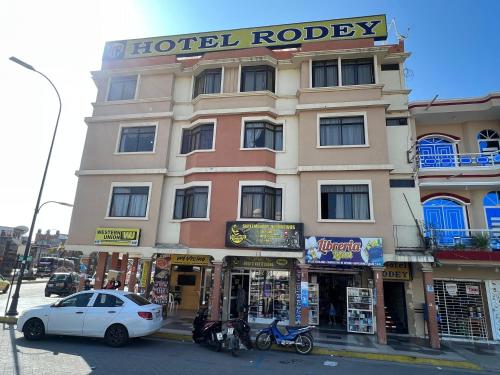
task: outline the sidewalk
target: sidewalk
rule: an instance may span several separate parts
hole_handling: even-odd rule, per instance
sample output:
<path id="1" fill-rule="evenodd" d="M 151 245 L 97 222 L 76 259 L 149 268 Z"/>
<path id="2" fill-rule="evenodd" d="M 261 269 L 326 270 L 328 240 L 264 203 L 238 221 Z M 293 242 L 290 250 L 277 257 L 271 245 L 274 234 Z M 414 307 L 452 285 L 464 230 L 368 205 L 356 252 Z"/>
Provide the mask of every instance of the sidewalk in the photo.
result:
<path id="1" fill-rule="evenodd" d="M 500 373 L 500 364 L 497 358 L 500 358 L 500 345 L 491 344 L 474 344 L 443 341 L 440 350 L 431 349 L 425 340 L 399 335 L 389 336 L 387 345 L 378 345 L 376 335 L 348 334 L 339 330 L 322 328 L 313 330 L 314 343 L 315 347 L 313 353 L 318 354 L 357 358 L 413 364 L 425 364 L 440 367 L 451 367 L 474 370 L 485 370 Z M 193 317 L 178 310 L 175 316 L 171 316 L 166 319 L 163 328 L 153 336 L 159 338 L 178 340 L 191 341 L 191 333 Z M 267 325 L 251 323 L 252 329 L 252 338 L 254 339 L 259 329 L 266 327 Z M 286 350 L 286 348 L 274 346 L 275 350 Z"/>

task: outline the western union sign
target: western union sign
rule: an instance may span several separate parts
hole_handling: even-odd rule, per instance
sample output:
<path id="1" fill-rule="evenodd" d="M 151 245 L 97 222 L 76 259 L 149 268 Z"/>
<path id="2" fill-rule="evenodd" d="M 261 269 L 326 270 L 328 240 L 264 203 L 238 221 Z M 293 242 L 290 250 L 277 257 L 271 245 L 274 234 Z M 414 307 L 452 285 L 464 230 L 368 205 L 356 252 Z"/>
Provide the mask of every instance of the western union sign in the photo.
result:
<path id="1" fill-rule="evenodd" d="M 125 59 L 154 56 L 184 54 L 200 53 L 219 50 L 242 49 L 257 47 L 270 47 L 321 41 L 372 38 L 376 40 L 385 40 L 387 36 L 387 27 L 385 15 L 375 15 L 362 17 L 272 26 L 190 34 L 107 42 L 105 46 L 104 59 Z"/>
<path id="2" fill-rule="evenodd" d="M 140 229 L 134 228 L 101 228 L 96 228 L 95 245 L 120 246 L 138 246 L 140 233 Z"/>

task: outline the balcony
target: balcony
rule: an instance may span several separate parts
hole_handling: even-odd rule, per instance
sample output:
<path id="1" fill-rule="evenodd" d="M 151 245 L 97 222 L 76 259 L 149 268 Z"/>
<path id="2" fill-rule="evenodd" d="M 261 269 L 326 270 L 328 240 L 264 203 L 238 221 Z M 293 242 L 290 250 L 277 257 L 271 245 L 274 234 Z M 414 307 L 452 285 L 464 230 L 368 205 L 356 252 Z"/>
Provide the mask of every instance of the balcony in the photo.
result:
<path id="1" fill-rule="evenodd" d="M 498 151 L 488 153 L 470 153 L 448 154 L 427 154 L 417 155 L 417 162 L 420 170 L 424 170 L 429 171 L 437 169 L 471 168 L 476 169 L 498 168 L 500 165 L 500 152 Z"/>
<path id="2" fill-rule="evenodd" d="M 500 251 L 500 228 L 491 230 L 487 229 L 430 229 L 425 232 L 426 239 L 429 243 L 430 248 L 434 250 L 468 250 L 491 251 Z"/>

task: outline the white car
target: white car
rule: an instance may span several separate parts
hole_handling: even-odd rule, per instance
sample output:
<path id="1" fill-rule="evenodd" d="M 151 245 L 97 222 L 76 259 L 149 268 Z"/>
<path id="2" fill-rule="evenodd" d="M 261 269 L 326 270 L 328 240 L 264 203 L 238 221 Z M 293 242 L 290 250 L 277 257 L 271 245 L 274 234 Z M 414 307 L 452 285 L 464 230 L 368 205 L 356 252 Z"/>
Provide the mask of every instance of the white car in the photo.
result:
<path id="1" fill-rule="evenodd" d="M 145 336 L 160 330 L 163 322 L 161 306 L 152 303 L 137 294 L 116 290 L 96 290 L 94 291 L 83 291 L 69 296 L 53 304 L 34 307 L 23 312 L 17 321 L 17 330 L 23 333 L 25 338 L 29 340 L 38 340 L 43 338 L 45 334 L 67 335 L 104 338 L 108 345 L 117 347 L 126 344 L 129 338 Z"/>

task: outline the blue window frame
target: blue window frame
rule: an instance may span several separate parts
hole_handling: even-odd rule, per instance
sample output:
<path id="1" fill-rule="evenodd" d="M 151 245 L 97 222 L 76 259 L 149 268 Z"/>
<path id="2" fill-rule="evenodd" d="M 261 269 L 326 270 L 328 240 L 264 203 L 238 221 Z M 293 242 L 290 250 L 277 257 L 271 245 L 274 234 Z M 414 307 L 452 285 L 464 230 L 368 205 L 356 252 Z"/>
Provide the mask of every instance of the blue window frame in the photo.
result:
<path id="1" fill-rule="evenodd" d="M 479 149 L 480 152 L 492 152 L 500 150 L 500 137 L 496 131 L 489 129 L 480 131 L 477 136 Z"/>
<path id="2" fill-rule="evenodd" d="M 442 138 L 436 137 L 422 139 L 418 143 L 418 153 L 420 156 L 420 168 L 448 168 L 456 166 L 456 151 L 455 144 Z"/>
<path id="3" fill-rule="evenodd" d="M 450 199 L 442 198 L 437 198 L 426 201 L 423 205 L 425 227 L 426 229 L 426 236 L 433 236 L 439 246 L 452 246 L 461 242 L 462 238 L 466 237 L 466 223 L 464 206 Z"/>

